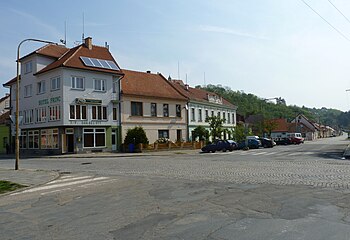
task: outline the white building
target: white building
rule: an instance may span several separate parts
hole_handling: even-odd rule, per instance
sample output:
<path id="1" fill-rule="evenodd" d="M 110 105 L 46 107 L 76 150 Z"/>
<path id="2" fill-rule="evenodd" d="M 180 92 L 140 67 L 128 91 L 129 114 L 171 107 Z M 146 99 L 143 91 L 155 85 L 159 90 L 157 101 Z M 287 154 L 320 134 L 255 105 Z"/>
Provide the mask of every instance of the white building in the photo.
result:
<path id="1" fill-rule="evenodd" d="M 227 139 L 232 138 L 228 130 L 232 130 L 236 125 L 236 113 L 237 107 L 232 104 L 225 99 L 218 95 L 214 93 L 209 92 L 199 88 L 194 88 L 190 87 L 181 80 L 169 80 L 176 89 L 182 94 L 188 98 L 188 112 L 187 116 L 188 126 L 188 132 L 189 140 L 193 141 L 197 139 L 192 139 L 192 133 L 194 129 L 198 126 L 202 126 L 209 130 L 209 124 L 206 120 L 208 117 L 217 116 L 225 120 L 223 125 L 224 131 L 222 138 Z"/>
<path id="2" fill-rule="evenodd" d="M 119 84 L 123 74 L 108 48 L 92 45 L 92 38 L 86 38 L 84 43 L 76 47 L 69 49 L 64 46 L 60 46 L 49 44 L 21 58 L 21 73 L 19 103 L 19 115 L 23 117 L 20 127 L 21 131 L 20 146 L 22 152 L 36 153 L 72 153 L 86 151 L 94 151 L 117 150 L 120 140 Z M 3 85 L 10 88 L 11 100 L 11 114 L 15 116 L 16 108 L 16 78 Z"/>

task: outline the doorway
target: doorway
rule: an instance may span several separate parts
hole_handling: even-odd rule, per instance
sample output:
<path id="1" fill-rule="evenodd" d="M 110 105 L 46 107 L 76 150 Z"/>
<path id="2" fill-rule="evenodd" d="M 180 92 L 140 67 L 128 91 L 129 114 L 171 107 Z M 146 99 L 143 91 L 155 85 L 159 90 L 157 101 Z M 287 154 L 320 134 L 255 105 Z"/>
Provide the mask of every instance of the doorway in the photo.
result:
<path id="1" fill-rule="evenodd" d="M 74 153 L 74 134 L 67 134 L 66 136 L 67 152 L 68 153 Z"/>
<path id="2" fill-rule="evenodd" d="M 112 142 L 111 140 L 112 144 L 112 151 L 117 151 L 117 129 L 112 129 L 112 135 L 111 133 L 112 140 L 111 138 Z"/>

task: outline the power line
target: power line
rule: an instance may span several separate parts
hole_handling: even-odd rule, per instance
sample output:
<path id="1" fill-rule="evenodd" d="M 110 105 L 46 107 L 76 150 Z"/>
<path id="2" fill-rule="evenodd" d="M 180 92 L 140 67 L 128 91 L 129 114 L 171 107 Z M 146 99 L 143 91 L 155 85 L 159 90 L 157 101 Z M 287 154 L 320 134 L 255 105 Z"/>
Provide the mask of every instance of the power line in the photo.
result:
<path id="1" fill-rule="evenodd" d="M 350 24 L 350 21 L 337 7 L 329 0 L 327 1 L 342 15 Z"/>
<path id="2" fill-rule="evenodd" d="M 350 39 L 347 37 L 339 30 L 335 27 L 323 17 L 315 10 L 308 4 L 303 0 L 300 0 L 307 6 L 316 14 L 322 19 L 339 34 L 348 41 L 350 42 Z"/>

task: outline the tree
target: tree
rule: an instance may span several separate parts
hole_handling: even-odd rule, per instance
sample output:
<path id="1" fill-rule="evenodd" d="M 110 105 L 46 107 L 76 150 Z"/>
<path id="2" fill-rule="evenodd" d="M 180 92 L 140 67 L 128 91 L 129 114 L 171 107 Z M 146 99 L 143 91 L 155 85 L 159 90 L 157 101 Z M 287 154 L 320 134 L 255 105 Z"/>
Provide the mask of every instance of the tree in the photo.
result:
<path id="1" fill-rule="evenodd" d="M 142 127 L 133 127 L 135 128 L 128 129 L 127 132 L 126 136 L 124 140 L 124 144 L 132 144 L 130 143 L 136 144 L 136 145 L 141 143 L 144 144 L 148 144 L 148 139 L 144 130 Z"/>
<path id="2" fill-rule="evenodd" d="M 195 140 L 197 138 L 199 138 L 200 141 L 205 140 L 207 140 L 209 136 L 209 131 L 207 130 L 202 126 L 198 126 L 193 130 L 192 135 L 192 139 Z"/>
<path id="3" fill-rule="evenodd" d="M 264 122 L 264 126 L 265 130 L 268 134 L 269 138 L 271 136 L 271 132 L 276 129 L 278 125 L 275 121 L 269 120 L 265 120 Z"/>
<path id="4" fill-rule="evenodd" d="M 245 140 L 247 136 L 252 135 L 252 133 L 251 129 L 249 129 L 242 124 L 240 123 L 238 123 L 235 128 L 233 132 L 233 134 L 234 140 L 238 142 L 243 141 Z"/>
<path id="5" fill-rule="evenodd" d="M 223 124 L 225 120 L 226 119 L 221 119 L 220 117 L 216 116 L 211 116 L 213 117 L 208 117 L 207 120 L 209 123 L 210 129 L 210 133 L 214 140 L 215 139 L 221 139 L 221 137 L 223 130 Z"/>

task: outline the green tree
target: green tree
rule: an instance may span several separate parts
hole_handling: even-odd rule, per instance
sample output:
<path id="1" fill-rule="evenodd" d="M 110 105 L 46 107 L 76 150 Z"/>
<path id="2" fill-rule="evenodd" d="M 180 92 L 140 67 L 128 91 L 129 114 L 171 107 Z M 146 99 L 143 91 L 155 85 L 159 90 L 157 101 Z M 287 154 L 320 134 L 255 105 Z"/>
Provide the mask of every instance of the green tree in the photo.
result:
<path id="1" fill-rule="evenodd" d="M 209 123 L 210 129 L 210 133 L 214 140 L 215 139 L 221 139 L 221 137 L 223 130 L 223 124 L 225 120 L 217 116 L 211 116 L 213 117 L 209 117 L 206 119 Z"/>
<path id="2" fill-rule="evenodd" d="M 126 136 L 124 140 L 124 144 L 132 144 L 130 143 L 138 144 L 142 143 L 143 144 L 148 144 L 148 142 L 149 142 L 145 132 L 143 128 L 139 126 L 140 127 L 135 127 L 127 130 L 127 132 Z"/>
<path id="3" fill-rule="evenodd" d="M 265 120 L 264 122 L 264 126 L 265 130 L 268 134 L 269 138 L 271 136 L 271 132 L 276 129 L 278 125 L 275 121 L 269 120 Z"/>
<path id="4" fill-rule="evenodd" d="M 209 136 L 209 131 L 207 130 L 202 126 L 198 126 L 193 130 L 192 135 L 192 139 L 195 140 L 197 138 L 199 138 L 200 141 L 205 140 L 207 140 Z"/>
<path id="5" fill-rule="evenodd" d="M 238 123 L 235 128 L 233 132 L 233 136 L 234 140 L 238 142 L 243 141 L 247 138 L 246 137 L 253 134 L 251 130 L 252 129 L 250 129 L 246 127 L 242 124 Z"/>

